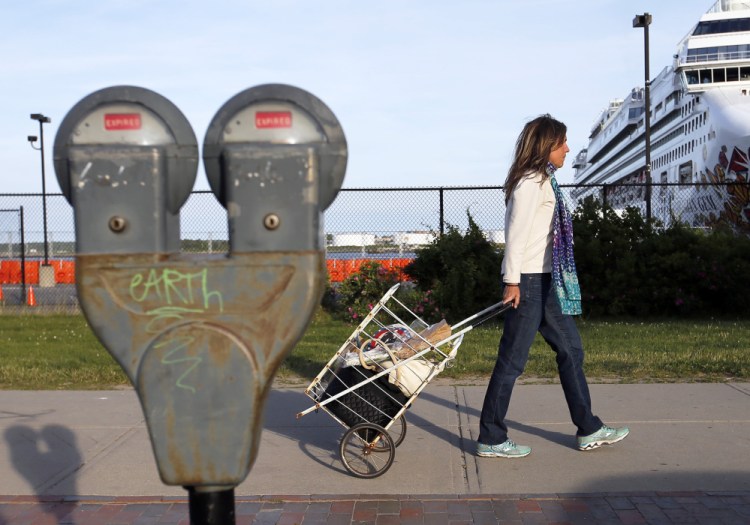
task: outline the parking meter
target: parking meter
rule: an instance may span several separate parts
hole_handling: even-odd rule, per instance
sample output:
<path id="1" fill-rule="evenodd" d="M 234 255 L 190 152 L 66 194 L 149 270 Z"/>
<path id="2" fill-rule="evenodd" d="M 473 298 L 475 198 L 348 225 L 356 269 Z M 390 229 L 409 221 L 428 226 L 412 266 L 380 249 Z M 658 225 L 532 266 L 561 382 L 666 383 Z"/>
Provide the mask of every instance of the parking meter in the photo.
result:
<path id="1" fill-rule="evenodd" d="M 179 210 L 193 189 L 198 165 L 197 141 L 191 126 L 176 106 L 156 93 L 139 87 L 121 86 L 100 90 L 83 99 L 70 111 L 58 130 L 54 146 L 54 163 L 58 181 L 65 196 L 74 207 L 76 225 L 82 228 L 76 238 L 78 254 L 107 253 L 135 253 L 179 251 Z"/>
<path id="2" fill-rule="evenodd" d="M 335 116 L 321 101 L 309 93 L 288 85 L 270 84 L 255 87 L 242 92 L 231 99 L 219 110 L 208 127 L 203 146 L 203 159 L 210 187 L 229 213 L 230 247 L 231 252 L 264 251 L 283 251 L 302 248 L 316 251 L 325 247 L 322 241 L 321 212 L 331 204 L 343 182 L 347 157 L 347 147 L 343 132 Z"/>
<path id="3" fill-rule="evenodd" d="M 165 484 L 185 486 L 189 491 L 191 520 L 209 523 L 233 523 L 233 488 L 246 478 L 257 454 L 262 427 L 264 402 L 276 370 L 304 332 L 324 291 L 325 271 L 322 213 L 335 197 L 343 181 L 347 155 L 345 137 L 334 115 L 320 100 L 300 89 L 281 84 L 248 89 L 228 101 L 211 121 L 204 145 L 204 160 L 211 188 L 227 210 L 230 252 L 219 256 L 180 253 L 179 210 L 192 189 L 198 160 L 195 136 L 185 118 L 173 104 L 154 92 L 136 87 L 112 87 L 93 93 L 74 106 L 62 122 L 55 141 L 54 160 L 59 184 L 74 209 L 76 236 L 76 279 L 80 305 L 93 331 L 125 371 L 134 386 L 143 409 L 160 477 Z"/>

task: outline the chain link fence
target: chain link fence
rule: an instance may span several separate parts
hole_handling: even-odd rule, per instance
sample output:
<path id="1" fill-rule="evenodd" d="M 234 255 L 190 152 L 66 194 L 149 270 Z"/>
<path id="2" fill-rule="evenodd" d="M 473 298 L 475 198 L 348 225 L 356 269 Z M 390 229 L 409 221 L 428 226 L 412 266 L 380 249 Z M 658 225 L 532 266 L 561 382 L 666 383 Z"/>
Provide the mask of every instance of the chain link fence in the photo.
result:
<path id="1" fill-rule="evenodd" d="M 325 213 L 324 222 L 328 258 L 336 260 L 377 259 L 410 259 L 417 249 L 451 227 L 466 231 L 469 213 L 491 242 L 504 244 L 505 195 L 501 187 L 469 187 L 387 188 L 344 188 Z M 74 279 L 75 234 L 72 208 L 61 194 L 47 194 L 47 261 L 54 269 L 53 285 L 40 286 L 40 268 L 44 261 L 44 218 L 41 194 L 0 194 L 0 307 L 5 311 L 32 311 L 30 292 L 36 305 L 46 311 L 76 311 L 77 307 Z M 633 205 L 645 216 L 647 212 L 646 197 L 651 192 L 651 215 L 665 226 L 680 221 L 697 228 L 710 228 L 722 222 L 745 234 L 750 234 L 750 187 L 748 183 L 731 182 L 719 184 L 653 184 L 650 189 L 645 184 L 580 186 L 560 185 L 573 204 L 589 195 L 619 211 Z M 225 253 L 228 248 L 226 213 L 210 191 L 194 191 L 181 210 L 182 251 L 195 253 Z"/>

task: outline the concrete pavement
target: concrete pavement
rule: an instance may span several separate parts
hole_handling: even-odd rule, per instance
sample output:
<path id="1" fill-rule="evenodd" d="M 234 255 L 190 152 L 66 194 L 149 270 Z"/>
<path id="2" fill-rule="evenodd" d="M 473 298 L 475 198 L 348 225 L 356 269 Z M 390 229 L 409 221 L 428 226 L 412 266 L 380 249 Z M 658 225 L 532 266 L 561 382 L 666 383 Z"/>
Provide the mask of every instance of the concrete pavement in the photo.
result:
<path id="1" fill-rule="evenodd" d="M 750 523 L 750 383 L 591 385 L 594 410 L 608 425 L 629 425 L 632 434 L 619 444 L 589 452 L 578 452 L 561 389 L 558 384 L 517 386 L 508 416 L 511 438 L 534 449 L 528 458 L 509 460 L 476 457 L 473 453 L 484 390 L 484 385 L 454 385 L 439 380 L 428 386 L 407 414 L 407 439 L 398 447 L 392 468 L 379 478 L 364 481 L 347 474 L 338 455 L 339 441 L 345 429 L 322 411 L 296 420 L 296 414 L 312 404 L 300 388 L 275 387 L 269 395 L 259 456 L 247 480 L 235 489 L 239 508 L 252 502 L 290 503 L 352 501 L 351 523 L 356 505 L 375 500 L 420 502 L 424 524 L 424 501 L 444 501 L 446 510 L 438 521 L 447 519 L 449 502 L 484 502 L 492 508 L 495 501 L 557 501 L 561 498 L 588 498 L 588 503 L 614 498 L 641 498 L 708 497 L 730 498 L 727 505 L 737 523 Z M 0 391 L 0 522 L 21 504 L 64 501 L 78 509 L 86 502 L 154 502 L 174 501 L 183 506 L 186 493 L 181 487 L 166 487 L 159 479 L 140 406 L 132 389 L 113 391 Z M 55 523 L 90 523 L 74 519 Z"/>

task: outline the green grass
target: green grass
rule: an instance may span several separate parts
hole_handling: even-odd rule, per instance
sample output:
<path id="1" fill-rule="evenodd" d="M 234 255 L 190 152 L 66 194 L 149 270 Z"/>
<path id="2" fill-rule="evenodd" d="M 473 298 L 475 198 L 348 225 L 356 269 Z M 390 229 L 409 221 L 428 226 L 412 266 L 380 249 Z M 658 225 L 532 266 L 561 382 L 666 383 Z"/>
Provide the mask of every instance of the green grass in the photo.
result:
<path id="1" fill-rule="evenodd" d="M 715 321 L 677 320 L 652 322 L 579 320 L 578 324 L 586 352 L 586 372 L 591 382 L 657 382 L 696 381 L 713 382 L 750 379 L 750 321 Z M 125 375 L 91 332 L 82 316 L 49 315 L 0 315 L 0 389 L 101 389 L 129 385 Z M 289 356 L 279 372 L 280 377 L 305 382 L 315 376 L 345 341 L 354 327 L 333 319 L 322 310 L 317 312 L 305 336 Z M 465 336 L 454 366 L 445 370 L 441 376 L 463 382 L 487 379 L 494 364 L 501 331 L 499 325 L 476 328 Z M 556 378 L 554 354 L 538 336 L 532 347 L 523 380 L 550 381 Z"/>
<path id="2" fill-rule="evenodd" d="M 54 315 L 1 315 L 0 320 L 0 389 L 96 389 L 128 384 L 126 376 L 93 334 L 82 316 Z"/>
<path id="3" fill-rule="evenodd" d="M 586 353 L 585 370 L 591 381 L 639 382 L 682 381 L 710 381 L 743 380 L 750 378 L 750 321 L 685 321 L 681 320 L 650 322 L 626 321 L 592 321 L 578 320 L 578 325 Z M 466 375 L 485 375 L 496 358 L 497 347 L 501 332 L 499 328 L 489 329 L 480 328 L 467 334 L 455 367 L 446 373 L 459 377 Z M 533 378 L 554 379 L 557 375 L 554 353 L 538 335 L 531 350 L 524 376 Z"/>

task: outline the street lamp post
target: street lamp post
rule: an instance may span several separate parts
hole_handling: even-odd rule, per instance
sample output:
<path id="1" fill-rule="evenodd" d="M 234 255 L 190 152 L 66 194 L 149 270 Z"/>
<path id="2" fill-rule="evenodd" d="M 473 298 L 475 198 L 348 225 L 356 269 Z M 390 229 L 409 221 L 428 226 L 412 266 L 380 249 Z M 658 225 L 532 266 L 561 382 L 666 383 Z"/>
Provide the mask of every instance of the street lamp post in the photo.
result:
<path id="1" fill-rule="evenodd" d="M 52 122 L 50 118 L 42 114 L 37 113 L 30 115 L 30 118 L 39 122 L 40 136 L 40 148 L 35 148 L 33 144 L 37 141 L 37 136 L 28 136 L 28 140 L 33 148 L 40 150 L 41 154 L 42 182 L 43 225 L 44 245 L 44 266 L 49 266 L 48 257 L 47 213 L 46 198 L 46 185 L 45 168 L 44 149 L 43 128 L 43 124 Z"/>
<path id="2" fill-rule="evenodd" d="M 651 191 L 652 187 L 651 172 L 650 114 L 651 110 L 650 99 L 650 83 L 649 60 L 649 26 L 652 21 L 652 15 L 648 13 L 635 16 L 633 20 L 633 27 L 638 28 L 642 27 L 644 31 L 645 78 L 645 163 L 646 185 L 646 194 L 645 199 L 647 220 L 651 220 Z"/>

